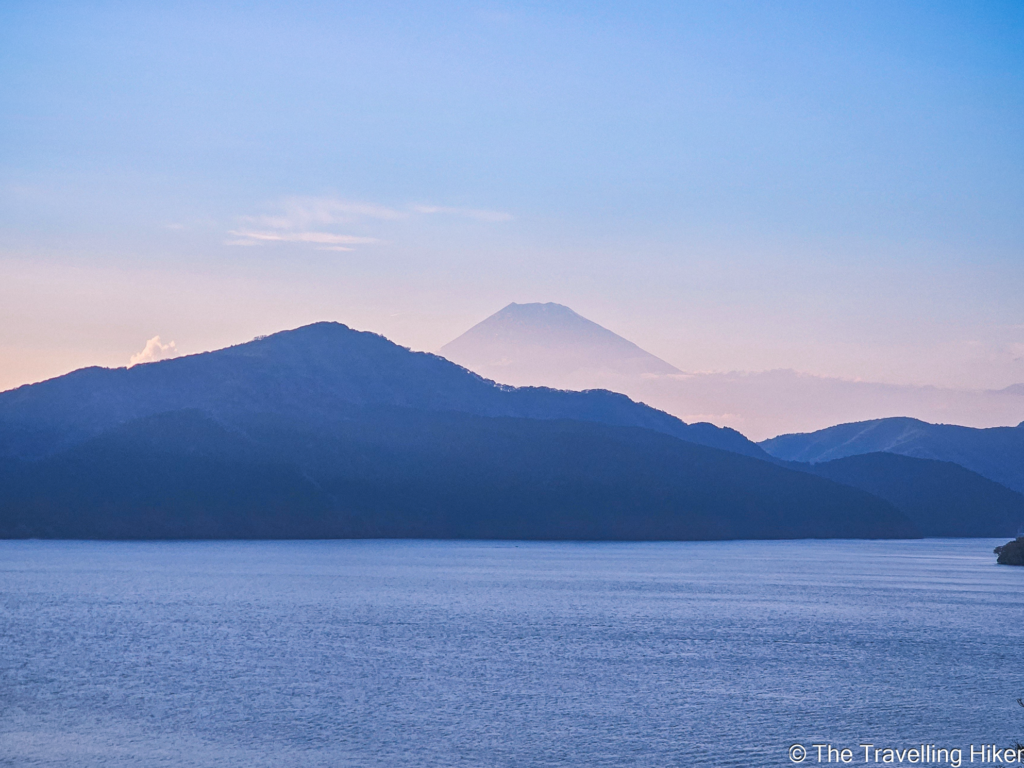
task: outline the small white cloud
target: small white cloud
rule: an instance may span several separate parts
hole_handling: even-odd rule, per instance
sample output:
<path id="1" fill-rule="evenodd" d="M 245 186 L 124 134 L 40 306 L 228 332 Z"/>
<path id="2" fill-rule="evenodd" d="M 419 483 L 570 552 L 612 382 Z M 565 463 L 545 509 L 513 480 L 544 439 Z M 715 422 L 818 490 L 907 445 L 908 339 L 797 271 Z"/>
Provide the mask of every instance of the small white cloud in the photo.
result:
<path id="1" fill-rule="evenodd" d="M 502 222 L 511 220 L 513 218 L 511 214 L 504 212 L 488 210 L 451 207 L 427 205 L 414 205 L 412 207 L 415 212 L 423 214 L 445 214 L 465 217 L 487 222 Z"/>
<path id="2" fill-rule="evenodd" d="M 159 336 L 155 336 L 147 341 L 143 350 L 130 358 L 129 367 L 139 364 L 153 362 L 164 359 L 172 358 L 177 356 L 177 352 L 174 340 L 164 345 L 161 341 Z"/>

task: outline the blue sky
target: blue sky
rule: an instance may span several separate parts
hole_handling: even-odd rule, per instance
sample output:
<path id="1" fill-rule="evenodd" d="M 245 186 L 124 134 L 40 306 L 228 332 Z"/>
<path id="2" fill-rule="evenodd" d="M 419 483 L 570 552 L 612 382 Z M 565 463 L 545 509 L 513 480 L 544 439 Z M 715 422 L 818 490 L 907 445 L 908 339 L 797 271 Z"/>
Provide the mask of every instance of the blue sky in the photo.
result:
<path id="1" fill-rule="evenodd" d="M 319 319 L 337 320 L 432 350 L 511 301 L 558 301 L 609 327 L 685 370 L 757 370 L 780 368 L 890 382 L 998 388 L 1024 379 L 1024 6 L 1019 3 L 431 3 L 3 3 L 0 16 L 0 389 L 90 364 L 123 365 L 155 334 L 190 353 Z"/>

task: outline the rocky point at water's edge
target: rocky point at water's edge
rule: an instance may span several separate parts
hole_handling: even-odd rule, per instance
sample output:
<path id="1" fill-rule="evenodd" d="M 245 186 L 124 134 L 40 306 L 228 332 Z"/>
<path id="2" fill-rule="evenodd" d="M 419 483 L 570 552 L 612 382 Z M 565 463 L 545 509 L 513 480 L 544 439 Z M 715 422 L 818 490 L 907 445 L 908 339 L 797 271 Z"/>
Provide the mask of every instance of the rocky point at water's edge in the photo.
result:
<path id="1" fill-rule="evenodd" d="M 1018 538 L 994 549 L 994 552 L 997 556 L 997 564 L 1009 565 L 1024 566 L 1024 536 L 1019 536 Z"/>

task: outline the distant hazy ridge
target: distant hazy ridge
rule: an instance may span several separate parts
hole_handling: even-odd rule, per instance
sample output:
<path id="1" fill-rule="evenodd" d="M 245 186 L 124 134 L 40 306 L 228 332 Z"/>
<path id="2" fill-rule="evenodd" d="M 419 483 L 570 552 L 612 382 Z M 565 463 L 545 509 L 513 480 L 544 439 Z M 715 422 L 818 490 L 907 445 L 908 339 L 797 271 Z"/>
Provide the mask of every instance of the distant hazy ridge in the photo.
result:
<path id="1" fill-rule="evenodd" d="M 440 354 L 474 371 L 503 382 L 516 384 L 547 383 L 567 374 L 604 373 L 633 375 L 656 374 L 677 374 L 682 372 L 629 341 L 559 304 L 517 304 L 513 303 L 478 324 L 442 348 Z"/>
<path id="2" fill-rule="evenodd" d="M 1015 424 L 1024 419 L 1024 383 L 997 390 L 968 391 L 930 386 L 915 386 L 845 380 L 787 370 L 715 372 L 683 372 L 633 343 L 559 304 L 509 304 L 440 349 L 442 355 L 490 379 L 513 385 L 543 385 L 569 389 L 602 388 L 620 392 L 689 421 L 707 421 L 732 427 L 758 440 L 784 433 L 810 431 L 838 423 L 892 416 L 912 416 L 930 421 L 962 423 L 980 427 Z M 673 361 L 685 367 L 686 360 Z"/>

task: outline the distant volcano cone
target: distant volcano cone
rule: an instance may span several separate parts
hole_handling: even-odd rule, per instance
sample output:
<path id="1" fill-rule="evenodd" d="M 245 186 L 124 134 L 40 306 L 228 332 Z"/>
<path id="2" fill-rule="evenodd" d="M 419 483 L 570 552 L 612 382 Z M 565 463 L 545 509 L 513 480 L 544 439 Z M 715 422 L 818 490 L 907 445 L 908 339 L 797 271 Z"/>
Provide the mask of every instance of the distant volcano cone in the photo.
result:
<path id="1" fill-rule="evenodd" d="M 579 315 L 567 307 L 553 303 L 516 304 L 512 303 L 441 348 L 441 355 L 486 377 L 510 384 L 533 383 L 565 385 L 584 374 L 610 374 L 630 376 L 681 373 L 678 369 L 609 330 Z"/>

